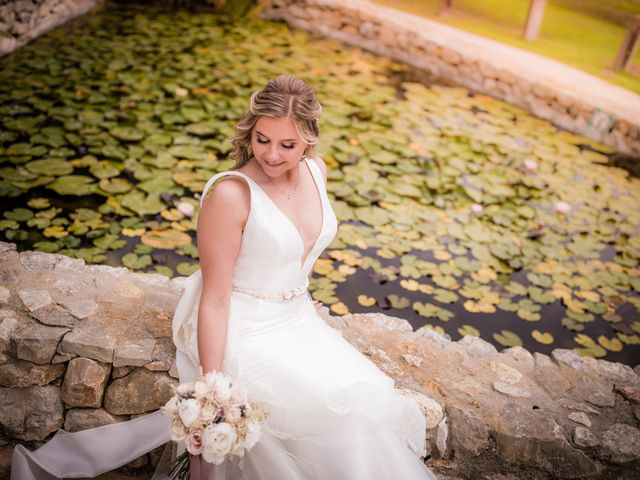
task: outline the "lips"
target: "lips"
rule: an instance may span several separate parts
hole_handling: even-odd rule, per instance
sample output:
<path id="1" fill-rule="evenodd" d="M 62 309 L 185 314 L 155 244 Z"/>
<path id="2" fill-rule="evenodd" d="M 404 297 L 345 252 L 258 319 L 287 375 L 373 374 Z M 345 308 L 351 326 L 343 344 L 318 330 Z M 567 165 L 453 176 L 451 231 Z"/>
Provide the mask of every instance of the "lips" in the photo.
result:
<path id="1" fill-rule="evenodd" d="M 271 167 L 276 167 L 281 165 L 285 163 L 286 162 L 281 162 L 273 163 L 266 161 L 265 162 L 266 164 Z"/>

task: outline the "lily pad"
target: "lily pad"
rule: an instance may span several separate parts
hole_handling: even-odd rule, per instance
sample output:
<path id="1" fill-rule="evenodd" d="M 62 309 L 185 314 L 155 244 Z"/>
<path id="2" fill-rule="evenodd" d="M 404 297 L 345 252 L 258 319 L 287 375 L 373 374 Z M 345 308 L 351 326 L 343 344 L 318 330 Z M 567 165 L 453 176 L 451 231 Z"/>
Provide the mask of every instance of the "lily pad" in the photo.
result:
<path id="1" fill-rule="evenodd" d="M 68 175 L 59 177 L 55 180 L 47 185 L 48 188 L 61 195 L 67 195 L 82 196 L 94 193 L 96 186 L 92 177 L 81 175 Z"/>
<path id="2" fill-rule="evenodd" d="M 167 249 L 171 250 L 191 244 L 191 237 L 186 233 L 172 229 L 166 229 L 168 230 L 149 231 L 145 233 L 140 237 L 142 242 L 143 243 L 157 249 Z"/>
<path id="3" fill-rule="evenodd" d="M 513 332 L 506 330 L 501 330 L 500 333 L 495 333 L 492 335 L 495 340 L 502 345 L 506 347 L 518 346 L 522 346 L 523 344 L 521 339 L 518 335 Z"/>

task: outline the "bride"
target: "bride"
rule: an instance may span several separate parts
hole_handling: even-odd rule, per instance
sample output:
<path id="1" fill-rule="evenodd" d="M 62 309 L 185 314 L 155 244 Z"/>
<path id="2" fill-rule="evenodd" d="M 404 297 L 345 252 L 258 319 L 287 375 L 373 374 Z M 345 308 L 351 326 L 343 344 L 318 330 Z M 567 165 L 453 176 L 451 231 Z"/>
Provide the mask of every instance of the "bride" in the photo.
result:
<path id="1" fill-rule="evenodd" d="M 269 412 L 259 442 L 241 458 L 231 457 L 218 466 L 209 465 L 209 480 L 432 480 L 436 478 L 420 459 L 426 455 L 426 422 L 416 402 L 393 388 L 395 382 L 319 317 L 307 287 L 314 263 L 336 234 L 337 222 L 326 192 L 326 166 L 315 153 L 319 132 L 316 124 L 322 108 L 309 84 L 298 78 L 281 74 L 251 96 L 249 109 L 236 128 L 231 155 L 237 163 L 231 170 L 214 175 L 207 183 L 201 198 L 197 234 L 201 269 L 189 277 L 173 318 L 173 337 L 180 383 L 197 379 L 199 372 L 222 371 L 247 388 L 250 401 L 258 401 Z M 93 477 L 125 464 L 170 440 L 169 420 L 158 411 L 126 422 L 72 433 L 59 430 L 51 440 L 32 453 L 19 444 L 13 451 L 11 480 Z M 184 451 L 184 443 L 168 445 L 152 479 L 167 479 L 166 462 Z"/>

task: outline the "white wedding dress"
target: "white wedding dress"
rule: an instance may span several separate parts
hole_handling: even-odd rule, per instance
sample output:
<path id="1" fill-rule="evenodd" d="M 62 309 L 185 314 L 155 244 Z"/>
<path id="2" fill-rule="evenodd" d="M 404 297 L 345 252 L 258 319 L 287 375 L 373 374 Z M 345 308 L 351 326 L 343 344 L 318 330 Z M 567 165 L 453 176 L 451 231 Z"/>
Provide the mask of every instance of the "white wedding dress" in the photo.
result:
<path id="1" fill-rule="evenodd" d="M 296 227 L 257 184 L 242 172 L 228 171 L 213 176 L 205 187 L 201 201 L 215 181 L 224 175 L 236 175 L 246 179 L 251 191 L 251 206 L 234 272 L 226 343 L 222 370 L 247 388 L 250 400 L 260 401 L 269 414 L 263 425 L 260 441 L 241 458 L 233 457 L 215 467 L 210 480 L 423 480 L 436 478 L 420 459 L 426 452 L 426 424 L 417 402 L 394 389 L 394 382 L 320 317 L 306 288 L 306 281 L 315 261 L 336 234 L 337 222 L 329 201 L 321 172 L 314 160 L 305 159 L 318 190 L 323 212 L 321 232 L 307 258 L 303 259 L 303 241 Z M 11 480 L 21 480 L 92 477 L 114 469 L 169 441 L 169 420 L 157 411 L 127 422 L 71 433 L 59 430 L 51 440 L 33 452 L 19 445 L 13 450 Z M 188 280 L 174 317 L 173 331 L 180 382 L 195 380 L 199 371 L 196 335 L 201 276 L 198 270 Z M 184 442 L 167 444 L 153 480 L 167 480 L 166 463 L 184 450 Z"/>

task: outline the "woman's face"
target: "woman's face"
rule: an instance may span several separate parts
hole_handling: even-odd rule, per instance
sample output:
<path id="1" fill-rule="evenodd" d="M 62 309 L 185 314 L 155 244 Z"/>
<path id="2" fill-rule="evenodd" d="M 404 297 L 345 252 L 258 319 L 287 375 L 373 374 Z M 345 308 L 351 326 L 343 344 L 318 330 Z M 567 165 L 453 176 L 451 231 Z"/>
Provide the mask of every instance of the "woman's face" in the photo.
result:
<path id="1" fill-rule="evenodd" d="M 292 120 L 287 117 L 281 118 L 261 116 L 257 121 L 252 131 L 251 138 L 251 146 L 256 160 L 265 173 L 271 177 L 278 177 L 291 168 L 298 164 L 304 153 L 306 144 L 299 135 Z"/>

